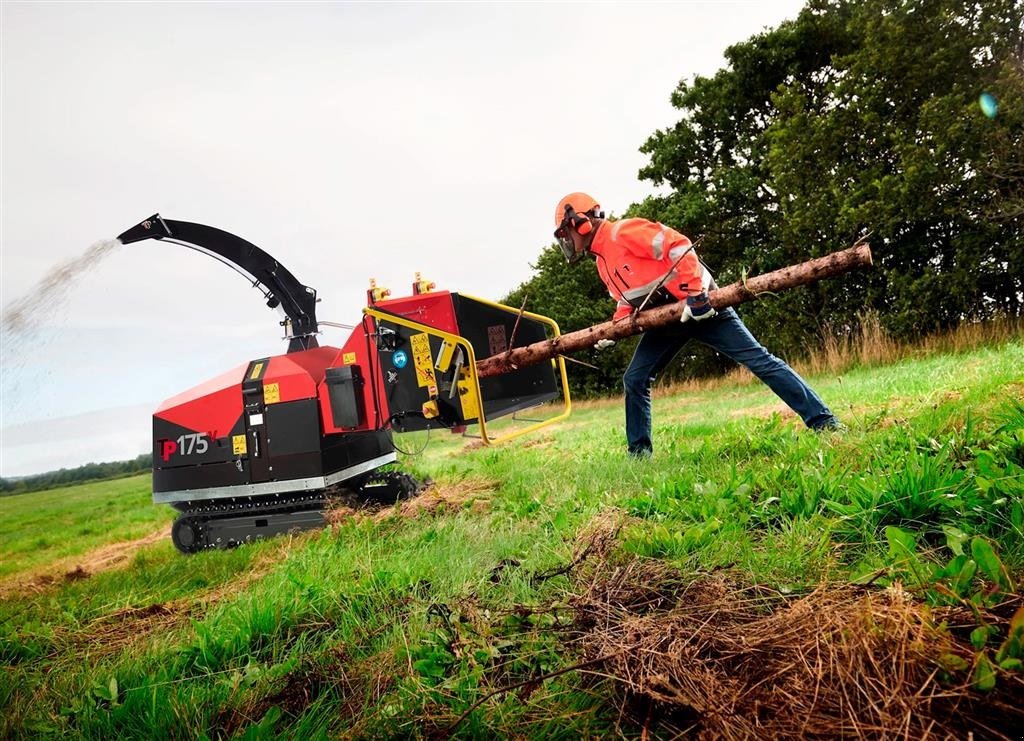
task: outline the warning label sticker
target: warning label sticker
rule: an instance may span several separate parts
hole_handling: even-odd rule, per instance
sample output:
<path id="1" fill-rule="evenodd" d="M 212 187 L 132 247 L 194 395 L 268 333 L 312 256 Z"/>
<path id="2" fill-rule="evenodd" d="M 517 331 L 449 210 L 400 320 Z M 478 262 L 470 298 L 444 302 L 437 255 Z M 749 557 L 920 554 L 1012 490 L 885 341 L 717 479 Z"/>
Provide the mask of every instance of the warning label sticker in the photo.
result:
<path id="1" fill-rule="evenodd" d="M 264 384 L 264 404 L 270 404 L 280 402 L 280 397 L 279 384 L 277 383 Z"/>
<path id="2" fill-rule="evenodd" d="M 414 365 L 416 371 L 418 387 L 436 388 L 436 383 L 430 349 L 429 335 L 425 333 L 412 335 L 410 341 Z"/>
<path id="3" fill-rule="evenodd" d="M 348 352 L 343 354 L 343 365 L 351 365 L 356 363 L 356 353 L 352 352 Z"/>
<path id="4" fill-rule="evenodd" d="M 247 451 L 246 437 L 243 433 L 242 435 L 236 435 L 232 436 L 232 445 L 233 455 L 245 455 Z"/>
<path id="5" fill-rule="evenodd" d="M 494 325 L 487 328 L 488 342 L 490 355 L 495 355 L 504 352 L 509 349 L 506 337 L 505 325 Z"/>

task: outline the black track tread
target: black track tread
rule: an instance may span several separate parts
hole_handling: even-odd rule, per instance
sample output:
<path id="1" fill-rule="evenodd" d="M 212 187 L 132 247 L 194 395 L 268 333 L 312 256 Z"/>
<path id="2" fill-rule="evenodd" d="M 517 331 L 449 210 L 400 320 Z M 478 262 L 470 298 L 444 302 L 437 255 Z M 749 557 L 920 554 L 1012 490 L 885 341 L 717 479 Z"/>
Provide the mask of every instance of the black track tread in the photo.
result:
<path id="1" fill-rule="evenodd" d="M 423 485 L 410 475 L 399 471 L 377 471 L 330 489 L 255 500 L 246 498 L 241 501 L 197 503 L 182 502 L 174 503 L 174 507 L 182 513 L 175 522 L 176 528 L 179 524 L 188 524 L 196 533 L 196 544 L 186 549 L 172 536 L 175 546 L 184 553 L 192 553 L 218 546 L 208 540 L 208 530 L 203 525 L 219 519 L 253 515 L 272 515 L 314 510 L 325 510 L 330 500 L 347 496 L 366 501 L 389 503 L 409 498 L 422 491 Z"/>
<path id="2" fill-rule="evenodd" d="M 283 514 L 311 510 L 324 510 L 327 502 L 323 490 L 311 493 L 287 495 L 266 500 L 235 502 L 227 504 L 220 502 L 190 507 L 181 514 L 176 522 L 188 522 L 197 532 L 197 543 L 192 549 L 185 551 L 175 542 L 176 547 L 183 552 L 190 553 L 205 549 L 218 547 L 206 539 L 207 531 L 202 525 L 220 519 L 252 515 L 266 515 Z"/>

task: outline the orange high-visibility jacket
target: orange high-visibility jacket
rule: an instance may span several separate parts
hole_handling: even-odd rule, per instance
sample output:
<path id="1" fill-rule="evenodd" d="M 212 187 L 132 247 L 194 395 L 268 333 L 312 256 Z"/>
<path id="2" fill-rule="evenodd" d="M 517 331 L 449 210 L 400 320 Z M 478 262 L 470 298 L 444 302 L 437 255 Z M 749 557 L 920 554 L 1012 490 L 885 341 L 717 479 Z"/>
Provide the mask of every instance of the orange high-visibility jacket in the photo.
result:
<path id="1" fill-rule="evenodd" d="M 612 222 L 606 221 L 600 224 L 589 250 L 595 255 L 599 275 L 617 304 L 613 319 L 627 317 L 634 308 L 638 308 L 656 287 L 661 286 L 646 304 L 646 309 L 672 301 L 679 301 L 708 289 L 712 278 L 700 262 L 687 237 L 664 225 L 639 218 L 631 218 Z"/>

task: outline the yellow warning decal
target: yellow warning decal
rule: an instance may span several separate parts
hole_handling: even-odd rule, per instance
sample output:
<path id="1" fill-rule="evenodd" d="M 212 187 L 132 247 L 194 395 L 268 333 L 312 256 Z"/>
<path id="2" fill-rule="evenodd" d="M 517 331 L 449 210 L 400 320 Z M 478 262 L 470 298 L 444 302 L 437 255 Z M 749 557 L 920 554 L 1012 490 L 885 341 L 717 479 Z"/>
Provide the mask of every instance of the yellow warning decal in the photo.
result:
<path id="1" fill-rule="evenodd" d="M 270 404 L 280 402 L 280 397 L 279 384 L 277 383 L 264 384 L 264 404 Z"/>
<path id="2" fill-rule="evenodd" d="M 458 393 L 461 405 L 463 419 L 469 421 L 476 420 L 479 416 L 479 402 L 472 379 L 472 370 L 468 368 L 463 368 L 460 373 L 457 383 Z"/>
<path id="3" fill-rule="evenodd" d="M 243 435 L 236 435 L 232 436 L 232 443 L 233 455 L 245 455 L 247 451 L 246 435 L 242 434 Z"/>
<path id="4" fill-rule="evenodd" d="M 249 378 L 251 380 L 255 380 L 259 378 L 264 366 L 264 362 L 256 362 L 252 368 Z"/>
<path id="5" fill-rule="evenodd" d="M 430 349 L 429 336 L 426 332 L 410 336 L 410 340 L 413 359 L 417 377 L 418 386 L 436 389 L 436 383 Z M 436 396 L 436 391 L 432 392 Z"/>
<path id="6" fill-rule="evenodd" d="M 356 353 L 353 352 L 343 353 L 343 365 L 350 365 L 355 364 L 357 360 Z"/>

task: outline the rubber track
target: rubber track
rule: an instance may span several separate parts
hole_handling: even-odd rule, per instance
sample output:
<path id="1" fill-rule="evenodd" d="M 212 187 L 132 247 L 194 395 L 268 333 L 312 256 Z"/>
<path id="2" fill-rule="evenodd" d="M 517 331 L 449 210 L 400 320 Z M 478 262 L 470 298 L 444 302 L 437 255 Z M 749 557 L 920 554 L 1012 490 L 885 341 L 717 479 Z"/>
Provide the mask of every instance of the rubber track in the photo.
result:
<path id="1" fill-rule="evenodd" d="M 332 493 L 338 495 L 343 491 L 367 500 L 381 502 L 395 501 L 416 494 L 421 486 L 410 476 L 402 472 L 389 471 L 373 473 L 363 478 L 354 489 L 321 491 L 253 501 L 202 504 L 182 510 L 172 529 L 172 541 L 181 552 L 190 553 L 212 548 L 224 548 L 264 537 L 264 530 L 254 528 L 246 531 L 240 540 L 236 537 L 217 542 L 221 531 L 228 529 L 228 521 L 222 529 L 217 526 L 218 522 L 250 517 L 270 519 L 279 516 L 319 512 L 322 516 Z M 197 539 L 190 544 L 184 545 L 178 541 L 179 529 L 187 525 L 191 530 L 191 535 Z M 312 526 L 307 522 L 296 522 L 295 527 L 301 530 Z"/>

